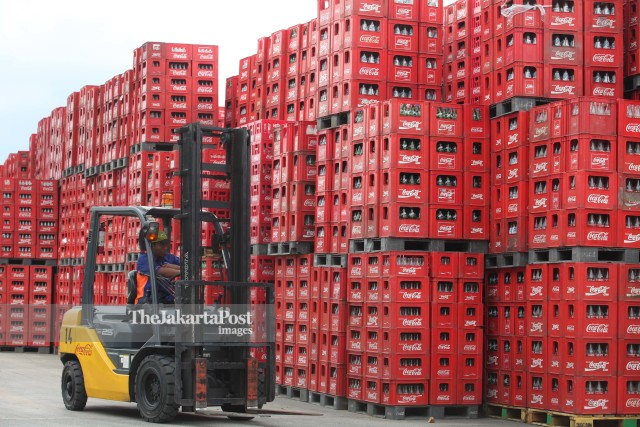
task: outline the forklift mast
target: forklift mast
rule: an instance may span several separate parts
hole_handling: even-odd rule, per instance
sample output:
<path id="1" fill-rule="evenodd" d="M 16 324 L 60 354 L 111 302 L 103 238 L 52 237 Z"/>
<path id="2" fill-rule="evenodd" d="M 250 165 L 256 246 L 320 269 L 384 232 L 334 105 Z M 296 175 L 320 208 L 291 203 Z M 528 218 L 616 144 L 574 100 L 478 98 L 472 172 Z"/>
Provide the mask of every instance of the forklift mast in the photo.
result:
<path id="1" fill-rule="evenodd" d="M 176 308 L 181 308 L 184 314 L 201 314 L 204 306 L 204 287 L 216 283 L 202 281 L 201 266 L 203 251 L 201 243 L 202 224 L 208 214 L 201 209 L 230 209 L 230 225 L 228 234 L 215 236 L 222 249 L 222 260 L 226 265 L 227 276 L 225 282 L 226 304 L 250 305 L 249 279 L 250 275 L 250 177 L 249 132 L 245 129 L 230 129 L 191 124 L 179 130 L 179 171 L 181 182 L 180 226 L 182 246 L 182 261 L 181 280 L 176 283 Z M 192 411 L 196 408 L 207 407 L 206 386 L 202 397 L 196 366 L 206 366 L 206 356 L 203 350 L 202 331 L 199 325 L 184 325 L 176 329 L 176 389 L 184 411 Z M 230 180 L 230 202 L 202 200 L 202 179 Z M 203 163 L 203 149 L 214 148 L 211 144 L 202 143 L 205 136 L 211 138 L 226 150 L 226 164 Z M 250 361 L 249 345 L 220 346 L 222 358 L 229 362 Z M 267 287 L 267 303 L 273 303 L 272 289 Z M 221 227 L 215 222 L 217 234 L 221 234 Z"/>

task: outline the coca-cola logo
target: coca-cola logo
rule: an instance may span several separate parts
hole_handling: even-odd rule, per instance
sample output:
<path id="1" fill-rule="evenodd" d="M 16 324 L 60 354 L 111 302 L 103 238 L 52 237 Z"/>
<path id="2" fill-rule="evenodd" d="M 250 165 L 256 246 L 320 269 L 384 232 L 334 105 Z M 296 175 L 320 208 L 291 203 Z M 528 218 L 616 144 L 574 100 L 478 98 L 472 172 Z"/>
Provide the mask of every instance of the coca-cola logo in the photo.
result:
<path id="1" fill-rule="evenodd" d="M 509 171 L 507 179 L 510 179 L 517 178 L 519 174 L 519 169 L 517 168 L 516 168 L 509 170 Z"/>
<path id="2" fill-rule="evenodd" d="M 438 350 L 441 351 L 447 351 L 451 350 L 451 345 L 449 344 L 439 344 L 438 346 Z"/>
<path id="3" fill-rule="evenodd" d="M 627 328 L 627 333 L 630 334 L 640 334 L 640 325 L 629 325 Z"/>
<path id="4" fill-rule="evenodd" d="M 402 267 L 399 272 L 399 274 L 404 275 L 413 275 L 417 273 L 418 269 L 414 267 Z"/>
<path id="5" fill-rule="evenodd" d="M 379 36 L 371 35 L 361 35 L 360 40 L 361 43 L 370 44 L 380 44 L 380 38 Z"/>
<path id="6" fill-rule="evenodd" d="M 547 135 L 549 132 L 549 128 L 548 126 L 545 126 L 535 129 L 534 133 L 534 137 L 541 137 L 539 136 Z"/>
<path id="7" fill-rule="evenodd" d="M 422 325 L 422 319 L 418 318 L 414 318 L 416 319 L 403 319 L 402 324 L 404 326 L 408 326 L 421 327 Z"/>
<path id="8" fill-rule="evenodd" d="M 542 163 L 537 163 L 535 164 L 534 173 L 538 173 L 540 172 L 547 171 L 548 163 L 549 162 L 540 162 Z"/>
<path id="9" fill-rule="evenodd" d="M 640 398 L 630 398 L 626 400 L 625 405 L 628 408 L 640 408 Z"/>
<path id="10" fill-rule="evenodd" d="M 609 195 L 590 194 L 587 198 L 588 203 L 599 204 L 608 204 L 609 202 Z"/>
<path id="11" fill-rule="evenodd" d="M 398 48 L 403 48 L 410 49 L 411 45 L 411 40 L 406 38 L 397 38 L 395 41 L 395 46 Z"/>
<path id="12" fill-rule="evenodd" d="M 450 157 L 440 156 L 438 159 L 438 165 L 441 166 L 448 166 L 452 167 L 455 166 L 455 159 L 454 157 Z"/>
<path id="13" fill-rule="evenodd" d="M 359 71 L 360 76 L 361 75 L 368 76 L 379 76 L 380 74 L 380 70 L 379 68 L 371 67 L 361 67 Z"/>
<path id="14" fill-rule="evenodd" d="M 438 132 L 441 134 L 453 134 L 455 131 L 455 123 L 439 122 L 438 125 Z"/>
<path id="15" fill-rule="evenodd" d="M 515 204 L 510 204 L 507 209 L 508 212 L 510 213 L 514 213 L 518 211 L 518 205 L 517 203 Z"/>
<path id="16" fill-rule="evenodd" d="M 542 358 L 538 358 L 536 359 L 532 359 L 530 368 L 542 368 L 543 366 L 543 360 Z"/>
<path id="17" fill-rule="evenodd" d="M 616 89 L 612 88 L 595 87 L 593 90 L 593 95 L 596 96 L 607 96 L 611 97 L 615 96 L 615 90 Z"/>
<path id="18" fill-rule="evenodd" d="M 367 3 L 363 3 L 360 8 L 360 12 L 371 12 L 380 13 L 380 11 L 381 5 L 377 4 Z"/>
<path id="19" fill-rule="evenodd" d="M 591 361 L 589 363 L 585 369 L 585 371 L 589 372 L 598 371 L 608 372 L 608 366 L 609 362 L 603 361 L 597 362 Z"/>
<path id="20" fill-rule="evenodd" d="M 410 79 L 411 77 L 411 72 L 407 70 L 399 70 L 397 69 L 395 73 L 395 78 L 400 81 L 405 81 Z"/>
<path id="21" fill-rule="evenodd" d="M 530 328 L 530 332 L 542 332 L 543 330 L 543 326 L 542 322 L 534 322 L 536 323 L 532 323 Z"/>
<path id="22" fill-rule="evenodd" d="M 640 123 L 628 123 L 626 127 L 626 131 L 632 133 L 640 133 Z"/>
<path id="23" fill-rule="evenodd" d="M 354 276 L 358 276 L 362 274 L 362 269 L 359 267 L 352 267 L 351 271 L 351 275 Z"/>
<path id="24" fill-rule="evenodd" d="M 471 227 L 471 234 L 483 234 L 485 229 L 477 227 L 473 227 L 472 229 Z"/>
<path id="25" fill-rule="evenodd" d="M 594 231 L 587 233 L 587 240 L 594 241 L 608 241 L 608 237 L 609 233 L 607 232 L 592 232 Z"/>
<path id="26" fill-rule="evenodd" d="M 610 286 L 606 286 L 602 285 L 604 286 L 591 286 L 585 295 L 588 296 L 593 296 L 602 295 L 609 296 L 609 292 Z"/>
<path id="27" fill-rule="evenodd" d="M 454 230 L 454 226 L 450 225 L 440 225 L 438 230 L 440 234 L 441 233 L 452 233 Z"/>
<path id="28" fill-rule="evenodd" d="M 640 234 L 635 234 L 627 233 L 629 234 L 625 234 L 625 238 L 624 242 L 627 243 L 635 243 L 639 241 L 640 241 Z"/>
<path id="29" fill-rule="evenodd" d="M 615 27 L 615 20 L 609 18 L 599 17 L 595 20 L 594 27 L 603 28 L 607 27 L 608 28 L 614 29 Z"/>
<path id="30" fill-rule="evenodd" d="M 566 50 L 553 50 L 551 59 L 554 60 L 574 60 L 575 53 L 574 51 Z"/>
<path id="31" fill-rule="evenodd" d="M 584 409 L 587 409 L 592 410 L 598 408 L 607 409 L 608 399 L 591 399 L 585 404 Z"/>
<path id="32" fill-rule="evenodd" d="M 631 163 L 627 165 L 627 169 L 630 171 L 640 172 L 640 164 L 636 165 L 636 164 Z"/>
<path id="33" fill-rule="evenodd" d="M 420 121 L 410 121 L 402 120 L 400 123 L 400 129 L 406 130 L 410 129 L 421 130 L 422 122 Z"/>
<path id="34" fill-rule="evenodd" d="M 507 145 L 512 145 L 510 144 L 518 143 L 519 139 L 519 133 L 515 133 L 511 135 L 510 134 L 508 140 Z"/>
<path id="35" fill-rule="evenodd" d="M 547 198 L 539 198 L 534 201 L 534 205 L 533 208 L 540 208 L 547 207 Z"/>
<path id="36" fill-rule="evenodd" d="M 546 243 L 546 235 L 537 235 L 533 237 L 533 243 L 536 244 L 542 244 Z"/>
<path id="37" fill-rule="evenodd" d="M 419 199 L 420 197 L 421 190 L 412 190 L 402 189 L 401 193 L 398 196 L 399 199 L 405 199 L 410 198 Z"/>
<path id="38" fill-rule="evenodd" d="M 441 188 L 440 190 L 439 188 L 439 194 L 438 198 L 441 200 L 453 200 L 455 197 L 455 192 L 454 190 L 446 189 Z"/>
<path id="39" fill-rule="evenodd" d="M 402 351 L 409 352 L 417 352 L 422 351 L 422 345 L 419 343 L 415 343 L 417 344 L 404 344 L 402 347 Z"/>
<path id="40" fill-rule="evenodd" d="M 398 231 L 404 233 L 420 233 L 420 225 L 416 224 L 401 224 L 399 227 Z"/>
<path id="41" fill-rule="evenodd" d="M 612 54 L 594 54 L 592 60 L 593 58 L 593 62 L 608 63 L 614 63 L 616 57 Z"/>
<path id="42" fill-rule="evenodd" d="M 418 376 L 422 375 L 422 369 L 420 368 L 409 369 L 405 368 L 404 370 L 403 368 L 402 375 L 405 376 Z"/>
<path id="43" fill-rule="evenodd" d="M 629 361 L 626 366 L 626 370 L 631 371 L 640 371 L 640 361 Z"/>
<path id="44" fill-rule="evenodd" d="M 308 199 L 304 201 L 304 206 L 309 207 L 315 207 L 315 201 L 311 199 Z"/>
<path id="45" fill-rule="evenodd" d="M 606 166 L 608 162 L 608 158 L 606 157 L 601 157 L 597 156 L 592 158 L 592 165 L 595 166 Z"/>
<path id="46" fill-rule="evenodd" d="M 413 164 L 420 165 L 421 163 L 421 156 L 415 155 L 402 155 L 399 160 L 399 164 Z"/>
<path id="47" fill-rule="evenodd" d="M 401 295 L 402 299 L 409 300 L 418 300 L 422 298 L 422 293 L 418 291 L 414 291 L 416 292 L 403 292 Z"/>
<path id="48" fill-rule="evenodd" d="M 587 333 L 599 333 L 604 334 L 608 333 L 609 325 L 607 324 L 588 324 L 585 329 Z"/>
<path id="49" fill-rule="evenodd" d="M 531 397 L 531 404 L 542 404 L 543 402 L 543 397 L 544 396 L 540 395 L 533 394 Z"/>
<path id="50" fill-rule="evenodd" d="M 559 85 L 554 85 L 551 91 L 552 94 L 557 95 L 566 94 L 571 95 L 575 95 L 574 91 L 576 87 L 572 86 L 566 85 L 565 86 Z"/>
<path id="51" fill-rule="evenodd" d="M 552 26 L 560 26 L 564 25 L 573 26 L 576 24 L 574 22 L 576 18 L 572 17 L 565 17 L 555 16 L 553 21 L 551 23 Z"/>

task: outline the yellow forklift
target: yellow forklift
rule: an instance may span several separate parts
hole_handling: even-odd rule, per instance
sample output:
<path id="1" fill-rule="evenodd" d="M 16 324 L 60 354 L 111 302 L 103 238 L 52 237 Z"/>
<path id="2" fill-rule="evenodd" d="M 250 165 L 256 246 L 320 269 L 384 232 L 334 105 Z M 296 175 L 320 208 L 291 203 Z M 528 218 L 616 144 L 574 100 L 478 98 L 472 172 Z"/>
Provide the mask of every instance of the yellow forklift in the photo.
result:
<path id="1" fill-rule="evenodd" d="M 219 407 L 231 418 L 251 419 L 249 414 L 258 414 L 262 405 L 275 399 L 275 374 L 273 288 L 271 284 L 249 283 L 250 265 L 249 133 L 244 129 L 226 129 L 192 124 L 180 129 L 179 152 L 181 191 L 180 209 L 130 206 L 126 207 L 93 207 L 91 211 L 81 306 L 74 307 L 65 313 L 62 321 L 59 352 L 62 364 L 62 397 L 67 410 L 83 410 L 89 397 L 124 402 L 135 402 L 143 419 L 149 422 L 169 422 L 180 411 L 193 413 L 206 407 Z M 94 281 L 101 223 L 107 218 L 134 217 L 140 222 L 139 247 L 149 255 L 151 293 L 144 304 L 137 304 L 137 271 L 128 272 L 127 304 L 104 306 L 94 304 Z M 151 247 L 161 228 L 170 234 L 172 222 L 178 221 L 181 233 L 181 274 L 175 284 L 175 304 L 161 304 Z M 231 202 L 202 200 L 202 179 L 230 180 Z M 221 281 L 202 281 L 201 264 L 204 253 L 220 255 Z M 204 137 L 226 150 L 226 164 L 203 163 L 203 150 L 212 146 L 203 142 Z M 205 221 L 213 224 L 212 247 L 201 247 L 201 234 Z M 215 286 L 220 295 L 213 305 L 205 305 L 206 286 Z M 230 209 L 230 220 L 222 220 L 204 209 Z M 230 221 L 228 230 L 223 232 L 223 221 Z"/>

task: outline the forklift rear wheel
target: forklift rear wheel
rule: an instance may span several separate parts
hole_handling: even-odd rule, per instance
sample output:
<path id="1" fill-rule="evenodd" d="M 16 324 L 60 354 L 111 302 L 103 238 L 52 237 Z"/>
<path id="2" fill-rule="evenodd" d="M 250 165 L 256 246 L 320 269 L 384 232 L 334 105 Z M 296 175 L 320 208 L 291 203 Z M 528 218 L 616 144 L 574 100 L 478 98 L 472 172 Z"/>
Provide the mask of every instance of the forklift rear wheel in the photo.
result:
<path id="1" fill-rule="evenodd" d="M 179 405 L 174 401 L 175 389 L 175 364 L 173 359 L 169 357 L 157 355 L 152 355 L 145 358 L 140 365 L 136 378 L 136 399 L 138 408 L 141 416 L 145 421 L 159 423 L 170 421 L 178 414 Z"/>
<path id="2" fill-rule="evenodd" d="M 246 409 L 244 405 L 228 405 L 224 404 L 221 408 L 223 412 L 233 412 L 241 414 L 246 412 Z M 254 417 L 246 416 L 240 416 L 228 415 L 227 418 L 234 421 L 249 421 L 255 418 Z"/>
<path id="3" fill-rule="evenodd" d="M 75 360 L 65 362 L 63 370 L 61 386 L 62 388 L 62 395 L 65 406 L 68 410 L 77 411 L 83 410 L 86 406 L 87 398 L 82 370 L 79 362 Z"/>

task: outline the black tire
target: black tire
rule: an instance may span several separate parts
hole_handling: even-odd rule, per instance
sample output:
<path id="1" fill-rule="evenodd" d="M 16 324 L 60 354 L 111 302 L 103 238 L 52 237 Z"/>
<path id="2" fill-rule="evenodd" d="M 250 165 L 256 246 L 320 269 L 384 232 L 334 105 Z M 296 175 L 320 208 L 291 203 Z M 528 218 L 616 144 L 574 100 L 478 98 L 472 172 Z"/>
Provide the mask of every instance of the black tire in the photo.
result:
<path id="1" fill-rule="evenodd" d="M 152 355 L 145 358 L 140 365 L 137 372 L 135 383 L 135 396 L 139 412 L 142 418 L 147 422 L 160 423 L 168 422 L 175 418 L 179 409 L 179 405 L 174 401 L 175 393 L 175 364 L 173 358 L 159 355 Z"/>
<path id="2" fill-rule="evenodd" d="M 62 396 L 66 409 L 73 411 L 80 411 L 85 408 L 87 400 L 87 396 L 84 384 L 84 380 L 81 366 L 77 360 L 66 361 L 63 369 L 61 383 Z"/>

